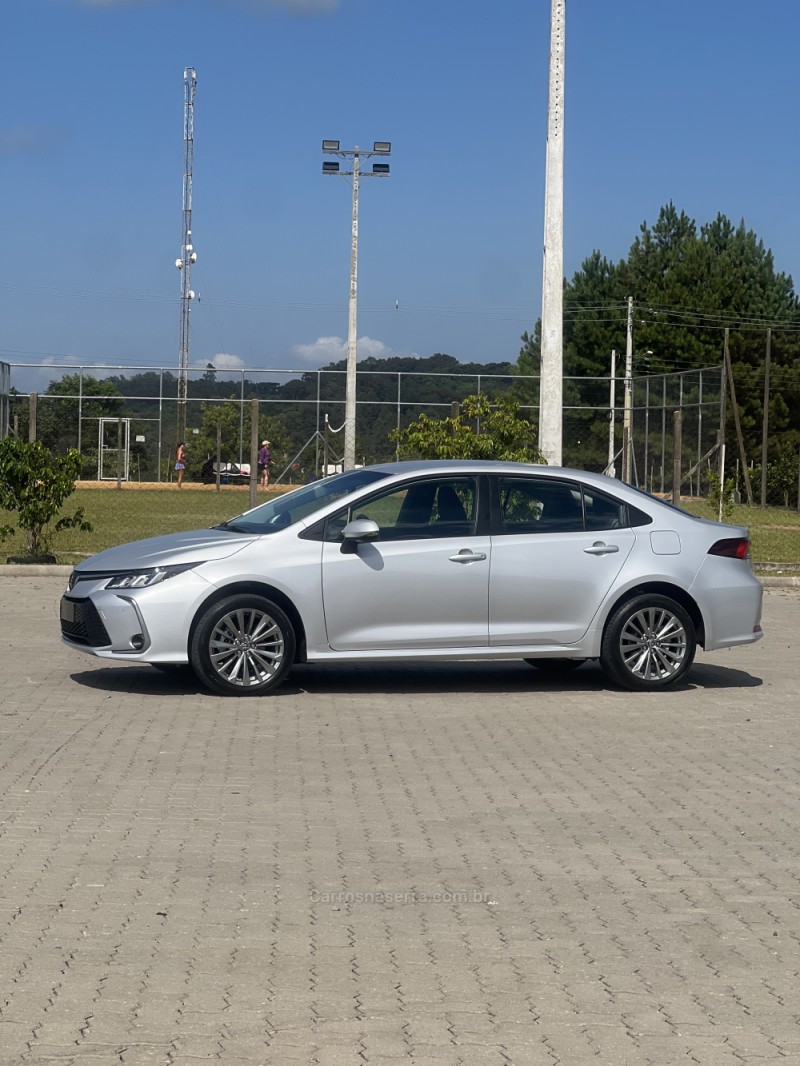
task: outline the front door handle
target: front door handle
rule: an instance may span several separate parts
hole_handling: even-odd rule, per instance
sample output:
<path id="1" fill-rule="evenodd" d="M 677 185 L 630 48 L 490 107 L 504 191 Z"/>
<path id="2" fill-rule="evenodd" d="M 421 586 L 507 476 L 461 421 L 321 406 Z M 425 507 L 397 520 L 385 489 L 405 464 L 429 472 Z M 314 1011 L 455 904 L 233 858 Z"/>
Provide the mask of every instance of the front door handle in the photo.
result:
<path id="1" fill-rule="evenodd" d="M 481 561 L 485 561 L 487 557 L 486 553 L 474 552 L 469 549 L 462 549 L 455 555 L 449 557 L 449 560 L 458 563 L 467 563 Z"/>
<path id="2" fill-rule="evenodd" d="M 620 551 L 618 545 L 608 545 L 602 542 L 598 541 L 591 546 L 584 549 L 585 553 L 599 556 L 602 555 L 616 553 Z"/>

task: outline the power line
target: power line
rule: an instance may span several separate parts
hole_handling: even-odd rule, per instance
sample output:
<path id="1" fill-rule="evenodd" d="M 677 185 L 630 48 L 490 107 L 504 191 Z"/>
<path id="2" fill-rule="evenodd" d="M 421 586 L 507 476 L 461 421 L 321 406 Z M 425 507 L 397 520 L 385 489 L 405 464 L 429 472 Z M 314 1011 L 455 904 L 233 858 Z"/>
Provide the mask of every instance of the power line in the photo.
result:
<path id="1" fill-rule="evenodd" d="M 646 325 L 679 329 L 718 330 L 726 326 L 746 332 L 771 331 L 786 334 L 800 333 L 800 313 L 797 321 L 723 311 L 714 312 L 649 305 L 637 309 L 637 321 Z M 449 318 L 483 318 L 507 321 L 518 319 L 532 320 L 530 305 L 471 306 L 414 304 L 404 303 L 399 309 L 393 304 L 362 304 L 360 309 L 370 314 L 426 315 Z M 74 290 L 51 286 L 21 284 L 0 279 L 0 288 L 10 292 L 54 299 L 72 299 L 103 302 L 171 302 L 173 298 L 162 293 L 94 289 Z M 203 302 L 218 309 L 227 308 L 238 310 L 298 312 L 346 313 L 347 309 L 338 302 L 309 301 L 295 302 L 261 301 L 210 295 L 207 290 L 203 296 Z M 564 307 L 564 318 L 573 322 L 580 320 L 590 325 L 624 324 L 625 303 L 613 304 Z"/>

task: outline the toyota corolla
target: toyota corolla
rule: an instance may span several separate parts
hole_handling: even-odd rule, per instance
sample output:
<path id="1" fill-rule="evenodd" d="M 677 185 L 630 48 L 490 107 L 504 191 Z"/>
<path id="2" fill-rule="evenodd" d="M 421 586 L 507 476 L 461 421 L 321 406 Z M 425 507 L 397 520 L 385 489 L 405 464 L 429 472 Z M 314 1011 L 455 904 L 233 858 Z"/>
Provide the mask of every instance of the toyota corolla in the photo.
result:
<path id="1" fill-rule="evenodd" d="M 760 640 L 762 587 L 752 571 L 747 529 L 698 518 L 609 477 L 576 470 L 511 463 L 442 461 L 390 463 L 351 471 L 290 491 L 211 529 L 166 535 L 112 548 L 76 566 L 60 605 L 61 636 L 68 645 L 97 657 L 167 669 L 190 665 L 205 686 L 222 695 L 263 696 L 279 687 L 294 663 L 448 659 L 523 660 L 544 671 L 564 671 L 597 659 L 611 682 L 627 689 L 657 690 L 680 681 L 692 665 L 697 645 L 710 652 Z"/>

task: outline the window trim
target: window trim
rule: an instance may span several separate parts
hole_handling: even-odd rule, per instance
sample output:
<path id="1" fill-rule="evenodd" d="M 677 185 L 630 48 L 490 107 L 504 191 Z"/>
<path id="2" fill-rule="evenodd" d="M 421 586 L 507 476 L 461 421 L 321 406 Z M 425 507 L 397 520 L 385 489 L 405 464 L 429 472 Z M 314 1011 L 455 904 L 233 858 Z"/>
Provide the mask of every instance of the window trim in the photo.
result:
<path id="1" fill-rule="evenodd" d="M 653 518 L 624 500 L 614 496 L 606 491 L 572 478 L 537 474 L 511 473 L 496 473 L 491 475 L 491 493 L 490 508 L 491 512 L 490 531 L 492 536 L 540 536 L 550 534 L 565 536 L 572 533 L 597 534 L 607 532 L 612 533 L 617 529 L 631 529 L 641 526 L 652 524 Z M 543 530 L 534 532 L 522 529 L 518 532 L 505 529 L 503 525 L 500 501 L 500 484 L 502 480 L 511 480 L 556 483 L 579 491 L 582 515 L 582 530 Z M 601 497 L 624 509 L 625 521 L 620 526 L 603 529 L 587 529 L 587 517 L 586 494 L 595 497 Z"/>
<path id="2" fill-rule="evenodd" d="M 329 537 L 327 533 L 329 523 L 335 520 L 345 511 L 357 506 L 368 505 L 379 497 L 397 492 L 414 485 L 432 481 L 439 482 L 456 482 L 468 480 L 475 482 L 476 496 L 476 517 L 475 528 L 473 532 L 452 535 L 466 539 L 489 535 L 489 500 L 488 475 L 481 473 L 473 473 L 468 471 L 461 473 L 427 473 L 422 476 L 415 476 L 389 486 L 376 487 L 376 491 L 356 501 L 351 501 L 343 508 L 338 509 L 302 533 L 303 539 L 311 539 L 333 544 L 342 543 L 342 537 Z M 441 538 L 427 536 L 422 535 L 370 540 L 369 544 L 398 543 L 417 541 L 434 541 Z"/>
<path id="3" fill-rule="evenodd" d="M 560 477 L 550 477 L 537 472 L 536 474 L 514 473 L 497 473 L 492 475 L 493 482 L 492 491 L 492 513 L 491 532 L 492 536 L 523 536 L 538 537 L 549 533 L 561 536 L 571 533 L 585 532 L 585 512 L 583 498 L 583 484 L 570 478 Z M 509 480 L 566 485 L 572 490 L 577 489 L 580 494 L 580 502 L 582 517 L 582 530 L 549 530 L 533 531 L 522 529 L 516 532 L 504 528 L 500 499 L 500 483 L 504 480 Z"/>

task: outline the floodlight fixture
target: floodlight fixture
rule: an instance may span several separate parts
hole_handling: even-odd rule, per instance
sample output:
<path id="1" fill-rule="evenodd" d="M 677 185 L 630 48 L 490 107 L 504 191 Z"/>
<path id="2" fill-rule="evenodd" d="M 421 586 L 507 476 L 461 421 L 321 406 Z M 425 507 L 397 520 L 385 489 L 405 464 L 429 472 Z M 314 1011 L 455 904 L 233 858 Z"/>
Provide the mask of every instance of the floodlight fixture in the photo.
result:
<path id="1" fill-rule="evenodd" d="M 340 140 L 322 140 L 322 152 L 335 153 L 340 150 Z"/>
<path id="2" fill-rule="evenodd" d="M 391 142 L 385 141 L 375 141 L 373 145 L 373 153 L 378 154 L 387 155 L 391 154 Z"/>
<path id="3" fill-rule="evenodd" d="M 374 163 L 372 166 L 372 174 L 376 176 L 388 176 L 390 172 L 390 168 L 389 164 L 384 164 Z"/>
<path id="4" fill-rule="evenodd" d="M 339 174 L 339 163 L 334 161 L 323 161 L 322 168 L 323 174 Z"/>

